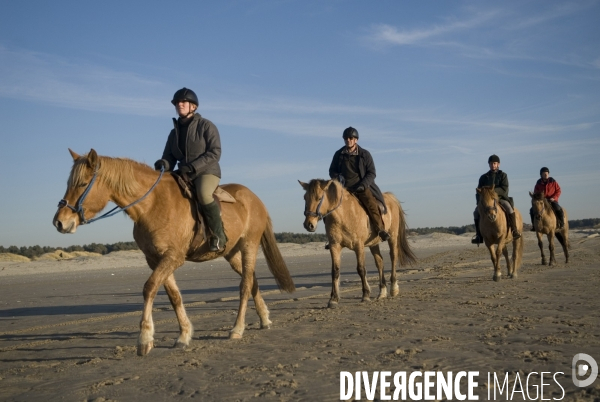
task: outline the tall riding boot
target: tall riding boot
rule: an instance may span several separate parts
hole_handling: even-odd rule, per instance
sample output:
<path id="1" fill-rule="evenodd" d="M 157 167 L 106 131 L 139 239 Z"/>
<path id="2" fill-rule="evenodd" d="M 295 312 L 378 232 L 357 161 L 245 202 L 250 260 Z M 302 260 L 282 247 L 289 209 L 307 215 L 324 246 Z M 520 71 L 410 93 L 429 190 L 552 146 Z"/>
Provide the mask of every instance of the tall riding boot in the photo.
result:
<path id="1" fill-rule="evenodd" d="M 472 244 L 476 244 L 478 245 L 483 243 L 483 239 L 479 228 L 479 219 L 477 218 L 474 219 L 475 225 L 476 235 L 472 238 L 471 242 Z"/>
<path id="2" fill-rule="evenodd" d="M 555 210 L 557 222 L 557 226 L 560 230 L 561 229 L 564 227 L 564 212 L 561 207 L 561 209 L 559 209 Z"/>
<path id="3" fill-rule="evenodd" d="M 516 216 L 514 212 L 513 213 L 509 215 L 509 221 L 513 236 L 513 237 L 515 240 L 521 237 L 521 233 L 518 231 L 516 223 Z"/>
<path id="4" fill-rule="evenodd" d="M 227 240 L 224 230 L 219 207 L 215 200 L 212 203 L 202 206 L 207 225 L 212 233 L 212 235 L 209 240 L 210 250 L 213 251 L 222 251 L 225 247 Z"/>
<path id="5" fill-rule="evenodd" d="M 535 226 L 534 214 L 533 213 L 531 208 L 529 213 L 531 218 L 532 226 L 531 231 L 534 232 L 536 231 Z"/>

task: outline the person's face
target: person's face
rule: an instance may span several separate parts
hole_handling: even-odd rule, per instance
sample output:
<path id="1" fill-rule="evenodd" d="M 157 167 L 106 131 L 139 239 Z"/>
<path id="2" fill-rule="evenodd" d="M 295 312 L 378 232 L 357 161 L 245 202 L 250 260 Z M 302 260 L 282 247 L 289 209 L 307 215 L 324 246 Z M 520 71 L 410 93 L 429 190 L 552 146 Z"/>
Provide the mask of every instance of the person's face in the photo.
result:
<path id="1" fill-rule="evenodd" d="M 549 172 L 544 171 L 544 172 L 541 173 L 541 177 L 544 181 L 548 180 L 549 176 Z"/>
<path id="2" fill-rule="evenodd" d="M 192 113 L 193 113 L 194 109 L 194 105 L 187 101 L 182 100 L 177 102 L 176 103 L 175 105 L 176 111 L 180 117 L 186 117 Z"/>
<path id="3" fill-rule="evenodd" d="M 496 171 L 499 169 L 500 163 L 498 162 L 489 162 L 489 164 L 490 170 L 495 172 Z"/>
<path id="4" fill-rule="evenodd" d="M 349 137 L 351 138 L 344 138 L 344 141 L 346 146 L 349 150 L 353 150 L 355 147 L 357 143 L 357 139 L 353 137 Z"/>

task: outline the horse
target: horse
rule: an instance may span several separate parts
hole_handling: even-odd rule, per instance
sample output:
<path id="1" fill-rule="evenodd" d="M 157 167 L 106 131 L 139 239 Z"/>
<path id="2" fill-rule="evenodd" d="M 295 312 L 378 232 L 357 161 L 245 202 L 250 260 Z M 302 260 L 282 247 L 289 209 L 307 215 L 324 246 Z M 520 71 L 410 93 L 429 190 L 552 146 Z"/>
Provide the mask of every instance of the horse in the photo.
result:
<path id="1" fill-rule="evenodd" d="M 353 250 L 357 259 L 357 270 L 362 283 L 362 301 L 370 301 L 370 287 L 366 277 L 364 248 L 368 246 L 375 260 L 379 275 L 379 294 L 377 299 L 387 298 L 387 287 L 383 269 L 383 259 L 380 252 L 379 244 L 381 240 L 374 228 L 369 222 L 368 216 L 356 197 L 349 192 L 336 180 L 313 179 L 309 183 L 299 182 L 305 192 L 305 213 L 304 228 L 309 232 L 314 232 L 317 228 L 318 221 L 323 219 L 328 240 L 332 262 L 332 289 L 328 307 L 335 308 L 339 302 L 339 288 L 341 257 L 341 252 L 343 247 Z M 408 227 L 401 204 L 392 193 L 386 192 L 384 196 L 388 211 L 382 216 L 385 227 L 391 236 L 388 240 L 391 262 L 390 296 L 394 297 L 400 293 L 396 275 L 396 268 L 398 261 L 402 266 L 416 262 L 416 257 L 413 253 L 407 240 Z"/>
<path id="2" fill-rule="evenodd" d="M 494 186 L 488 187 L 477 188 L 476 190 L 479 195 L 478 210 L 481 218 L 479 224 L 480 232 L 489 251 L 494 267 L 494 271 L 493 280 L 498 282 L 501 278 L 500 261 L 503 253 L 507 264 L 508 278 L 517 278 L 517 272 L 521 265 L 523 252 L 523 238 L 514 239 L 507 221 L 508 217 L 505 211 L 500 207 L 498 194 L 494 190 Z M 523 221 L 520 211 L 514 208 L 517 229 L 522 232 Z M 512 241 L 513 245 L 512 262 L 508 254 L 507 244 Z"/>
<path id="3" fill-rule="evenodd" d="M 133 238 L 143 253 L 152 272 L 143 289 L 144 303 L 137 346 L 137 355 L 144 356 L 154 348 L 154 325 L 152 315 L 153 303 L 160 286 L 164 287 L 178 320 L 180 331 L 174 348 L 187 348 L 193 335 L 193 327 L 186 313 L 180 292 L 175 280 L 174 271 L 186 261 L 203 262 L 223 256 L 241 277 L 239 308 L 235 324 L 230 333 L 230 339 L 241 339 L 245 328 L 245 317 L 249 295 L 253 297 L 261 328 L 270 328 L 269 312 L 259 290 L 255 270 L 256 257 L 259 244 L 261 245 L 269 268 L 281 290 L 293 292 L 295 287 L 286 265 L 276 244 L 270 217 L 262 201 L 247 188 L 239 184 L 226 184 L 221 187 L 235 198 L 235 203 L 222 203 L 222 217 L 228 240 L 225 249 L 219 252 L 212 252 L 204 235 L 196 233 L 197 223 L 194 217 L 195 203 L 184 195 L 172 174 L 161 174 L 147 165 L 128 159 L 99 156 L 93 148 L 88 154 L 81 156 L 69 149 L 74 162 L 68 179 L 66 191 L 52 222 L 60 233 L 75 233 L 78 226 L 89 222 L 111 201 L 123 210 L 134 221 Z M 76 203 L 77 209 L 68 203 Z"/>
<path id="4" fill-rule="evenodd" d="M 569 251 L 570 245 L 568 237 L 568 215 L 566 209 L 562 208 L 564 212 L 564 224 L 562 228 L 558 228 L 556 216 L 549 201 L 545 197 L 543 192 L 533 194 L 529 192 L 531 198 L 532 208 L 534 216 L 534 227 L 538 241 L 538 245 L 540 249 L 542 260 L 541 264 L 546 266 L 546 259 L 543 248 L 542 235 L 546 233 L 549 243 L 550 257 L 548 265 L 551 266 L 556 263 L 554 249 L 554 235 L 558 239 L 563 249 L 567 264 L 569 261 Z"/>

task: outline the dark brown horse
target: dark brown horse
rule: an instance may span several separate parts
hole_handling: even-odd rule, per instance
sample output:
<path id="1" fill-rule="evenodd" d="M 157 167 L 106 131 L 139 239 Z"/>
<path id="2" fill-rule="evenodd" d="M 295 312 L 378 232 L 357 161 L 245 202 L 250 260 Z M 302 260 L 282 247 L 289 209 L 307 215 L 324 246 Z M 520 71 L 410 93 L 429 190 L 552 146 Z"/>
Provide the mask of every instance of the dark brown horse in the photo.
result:
<path id="1" fill-rule="evenodd" d="M 211 252 L 206 241 L 195 241 L 196 223 L 192 213 L 194 207 L 190 199 L 185 198 L 172 175 L 167 173 L 159 180 L 159 173 L 146 165 L 127 159 L 99 156 L 93 149 L 86 155 L 81 156 L 70 150 L 74 163 L 68 180 L 66 193 L 53 220 L 55 226 L 60 233 L 74 233 L 79 225 L 86 223 L 111 201 L 121 208 L 142 200 L 125 211 L 134 223 L 133 237 L 145 256 L 152 273 L 143 288 L 144 304 L 137 347 L 138 355 L 146 355 L 153 347 L 154 326 L 152 316 L 152 306 L 160 286 L 164 286 L 178 320 L 181 331 L 174 347 L 188 346 L 193 334 L 193 328 L 182 303 L 182 299 L 173 272 L 187 260 L 198 262 L 212 260 L 222 255 L 241 277 L 239 312 L 229 338 L 236 339 L 241 338 L 245 328 L 245 315 L 250 294 L 253 298 L 262 328 L 269 328 L 271 324 L 267 307 L 260 293 L 255 273 L 255 265 L 258 248 L 261 244 L 269 268 L 280 289 L 291 292 L 296 288 L 276 244 L 269 215 L 262 201 L 247 188 L 238 184 L 227 184 L 222 187 L 235 198 L 236 203 L 222 203 L 222 216 L 228 240 L 226 249 L 219 253 Z M 152 192 L 146 192 L 156 184 Z"/>
<path id="2" fill-rule="evenodd" d="M 504 255 L 507 265 L 508 278 L 517 278 L 517 272 L 521 265 L 523 252 L 523 238 L 514 239 L 508 224 L 506 213 L 500 206 L 498 194 L 494 190 L 494 186 L 490 187 L 477 188 L 476 190 L 479 195 L 478 210 L 481 218 L 479 225 L 485 244 L 489 251 L 494 267 L 494 272 L 493 279 L 498 282 L 501 278 L 500 262 L 502 254 Z M 521 233 L 523 224 L 521 214 L 515 207 L 514 209 L 517 228 Z M 509 257 L 507 246 L 511 241 L 513 245 L 512 262 Z"/>
<path id="3" fill-rule="evenodd" d="M 569 234 L 568 215 L 566 209 L 562 208 L 564 212 L 564 222 L 562 228 L 558 228 L 556 216 L 549 201 L 545 197 L 544 193 L 537 193 L 533 194 L 529 192 L 531 200 L 534 217 L 534 228 L 535 228 L 542 259 L 541 265 L 546 265 L 546 259 L 543 248 L 542 235 L 546 234 L 548 239 L 550 255 L 549 264 L 550 266 L 556 263 L 554 241 L 554 236 L 558 239 L 563 249 L 567 264 L 569 261 Z"/>
<path id="4" fill-rule="evenodd" d="M 370 224 L 368 216 L 356 197 L 352 196 L 338 181 L 330 180 L 313 179 L 309 183 L 299 182 L 305 192 L 305 217 L 304 226 L 307 231 L 312 232 L 316 230 L 318 221 L 324 218 L 325 229 L 329 242 L 332 264 L 332 288 L 329 307 L 336 307 L 339 301 L 339 283 L 342 247 L 346 247 L 354 251 L 357 259 L 357 270 L 362 282 L 363 301 L 370 301 L 370 288 L 366 276 L 364 247 L 369 247 L 374 257 L 379 275 L 379 299 L 387 297 L 387 288 L 383 268 L 383 259 L 380 252 L 379 244 L 381 240 Z M 384 194 L 387 209 L 387 213 L 382 216 L 385 227 L 390 235 L 388 240 L 391 261 L 390 296 L 396 296 L 399 292 L 396 274 L 396 267 L 399 261 L 401 265 L 411 264 L 417 261 L 407 240 L 408 227 L 400 203 L 393 194 L 388 192 Z"/>

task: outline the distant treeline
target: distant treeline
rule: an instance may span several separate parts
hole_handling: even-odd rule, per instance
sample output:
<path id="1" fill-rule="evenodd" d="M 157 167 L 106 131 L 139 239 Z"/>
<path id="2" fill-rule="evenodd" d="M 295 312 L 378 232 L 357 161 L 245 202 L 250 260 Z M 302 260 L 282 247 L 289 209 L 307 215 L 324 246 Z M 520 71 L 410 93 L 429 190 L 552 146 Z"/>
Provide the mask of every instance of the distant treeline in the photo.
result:
<path id="1" fill-rule="evenodd" d="M 11 246 L 7 248 L 0 246 L 0 253 L 10 253 L 24 256 L 30 258 L 38 257 L 46 253 L 51 253 L 57 250 L 62 250 L 67 252 L 82 251 L 97 253 L 104 255 L 114 251 L 137 250 L 139 249 L 135 242 L 119 242 L 112 244 L 101 244 L 93 243 L 81 246 L 59 247 L 42 247 L 38 245 L 28 247 L 24 247 Z M 302 233 L 283 232 L 274 234 L 278 243 L 291 243 L 302 244 L 312 242 L 326 242 L 327 238 L 325 234 L 310 234 Z M 475 232 L 474 224 L 457 227 L 431 227 L 409 229 L 409 232 L 421 235 L 428 234 L 436 232 L 440 233 L 461 234 Z M 591 219 L 569 220 L 569 229 L 578 229 L 595 228 L 600 226 L 600 218 L 589 218 Z"/>

